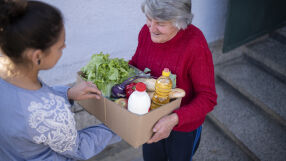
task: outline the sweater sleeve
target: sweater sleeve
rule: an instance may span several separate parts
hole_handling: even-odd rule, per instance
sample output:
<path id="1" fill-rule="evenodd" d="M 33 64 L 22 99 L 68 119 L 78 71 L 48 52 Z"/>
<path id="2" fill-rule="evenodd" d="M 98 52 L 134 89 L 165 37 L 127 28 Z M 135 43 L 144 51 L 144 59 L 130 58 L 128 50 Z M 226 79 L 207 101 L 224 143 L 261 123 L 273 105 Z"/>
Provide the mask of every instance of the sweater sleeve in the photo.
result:
<path id="1" fill-rule="evenodd" d="M 217 103 L 217 96 L 215 88 L 214 67 L 211 53 L 207 45 L 200 44 L 191 52 L 194 54 L 191 61 L 188 65 L 188 74 L 191 79 L 191 83 L 193 87 L 193 98 L 190 103 L 183 106 L 174 112 L 178 114 L 179 122 L 176 127 L 179 128 L 183 125 L 187 124 L 191 124 L 205 118 L 208 112 L 212 111 L 214 107 Z"/>

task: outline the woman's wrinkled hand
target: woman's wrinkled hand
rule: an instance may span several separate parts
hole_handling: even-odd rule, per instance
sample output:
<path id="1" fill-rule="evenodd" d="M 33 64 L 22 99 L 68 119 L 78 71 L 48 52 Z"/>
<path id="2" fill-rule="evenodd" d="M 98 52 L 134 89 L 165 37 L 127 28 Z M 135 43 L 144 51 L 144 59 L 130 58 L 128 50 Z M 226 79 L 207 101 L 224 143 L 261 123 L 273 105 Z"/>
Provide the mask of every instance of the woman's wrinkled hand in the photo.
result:
<path id="1" fill-rule="evenodd" d="M 174 126 L 178 124 L 178 117 L 176 113 L 172 113 L 172 114 L 162 117 L 155 125 L 153 129 L 154 134 L 151 139 L 147 142 L 148 144 L 160 141 L 162 139 L 167 138 L 170 134 Z"/>
<path id="2" fill-rule="evenodd" d="M 101 98 L 101 92 L 97 87 L 96 85 L 91 82 L 86 82 L 84 81 L 75 85 L 71 88 L 68 91 L 68 98 L 72 100 L 76 100 L 76 101 L 88 99 L 94 98 L 99 99 Z"/>

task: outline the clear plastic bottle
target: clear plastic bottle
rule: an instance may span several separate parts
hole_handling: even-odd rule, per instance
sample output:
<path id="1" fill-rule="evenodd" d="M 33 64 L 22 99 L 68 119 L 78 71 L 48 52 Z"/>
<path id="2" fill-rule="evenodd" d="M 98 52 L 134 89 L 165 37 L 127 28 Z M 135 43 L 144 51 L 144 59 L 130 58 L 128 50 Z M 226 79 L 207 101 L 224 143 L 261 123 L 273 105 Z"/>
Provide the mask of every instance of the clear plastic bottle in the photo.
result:
<path id="1" fill-rule="evenodd" d="M 149 96 L 146 91 L 146 85 L 144 83 L 140 82 L 138 83 L 137 83 L 135 87 L 136 89 L 130 96 L 128 100 L 128 110 L 136 114 L 143 115 L 143 114 L 148 113 L 150 107 L 151 101 L 150 97 Z"/>
<path id="2" fill-rule="evenodd" d="M 170 72 L 168 68 L 164 68 L 164 70 L 162 72 L 162 76 L 161 76 L 156 80 L 155 87 L 155 92 L 152 98 L 151 109 L 152 110 L 170 102 L 169 93 L 171 92 L 172 86 L 172 81 L 169 76 L 170 76 Z"/>

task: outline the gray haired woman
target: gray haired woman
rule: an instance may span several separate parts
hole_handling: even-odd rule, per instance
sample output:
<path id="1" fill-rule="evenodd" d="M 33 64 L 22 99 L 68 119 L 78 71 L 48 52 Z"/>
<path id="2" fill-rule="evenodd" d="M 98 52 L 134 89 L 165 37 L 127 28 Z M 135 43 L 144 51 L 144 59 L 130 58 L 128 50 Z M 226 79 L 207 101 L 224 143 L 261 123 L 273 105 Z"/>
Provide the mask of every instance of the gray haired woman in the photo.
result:
<path id="1" fill-rule="evenodd" d="M 143 26 L 139 34 L 137 50 L 129 63 L 142 70 L 146 68 L 151 69 L 151 74 L 156 77 L 159 77 L 164 68 L 169 68 L 171 72 L 177 76 L 176 82 L 176 86 L 185 90 L 186 94 L 183 98 L 180 107 L 172 113 L 161 118 L 155 125 L 153 129 L 154 134 L 150 140 L 143 146 L 143 156 L 145 161 L 190 161 L 199 145 L 202 127 L 204 121 L 207 114 L 212 111 L 217 102 L 217 96 L 215 88 L 214 73 L 214 67 L 210 50 L 203 34 L 198 28 L 191 24 L 192 19 L 191 8 L 191 0 L 145 0 L 142 5 L 142 10 L 145 14 L 147 19 L 146 25 Z"/>

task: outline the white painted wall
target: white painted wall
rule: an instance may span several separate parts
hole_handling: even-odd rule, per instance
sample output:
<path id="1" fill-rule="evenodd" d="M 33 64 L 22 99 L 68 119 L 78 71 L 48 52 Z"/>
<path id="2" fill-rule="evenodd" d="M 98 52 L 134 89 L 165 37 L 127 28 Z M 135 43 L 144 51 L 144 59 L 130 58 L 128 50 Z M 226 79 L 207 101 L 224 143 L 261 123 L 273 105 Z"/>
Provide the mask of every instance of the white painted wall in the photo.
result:
<path id="1" fill-rule="evenodd" d="M 227 8 L 228 0 L 192 0 L 192 5 L 193 3 L 192 10 L 194 15 L 193 24 L 200 28 L 204 34 L 206 38 L 209 43 L 223 38 L 224 34 L 225 25 L 227 13 Z"/>
<path id="2" fill-rule="evenodd" d="M 142 0 L 80 0 L 42 0 L 59 8 L 62 12 L 65 18 L 66 34 L 66 42 L 67 46 L 62 57 L 56 66 L 50 70 L 41 72 L 40 77 L 50 85 L 61 84 L 66 84 L 75 82 L 77 71 L 88 62 L 92 54 L 100 52 L 109 53 L 113 57 L 123 58 L 129 60 L 134 53 L 137 45 L 137 39 L 138 33 L 145 22 L 145 17 L 140 8 Z M 192 8 L 194 16 L 193 23 L 201 29 L 206 37 L 207 41 L 210 42 L 223 38 L 227 4 L 228 0 L 192 0 L 193 5 Z"/>

